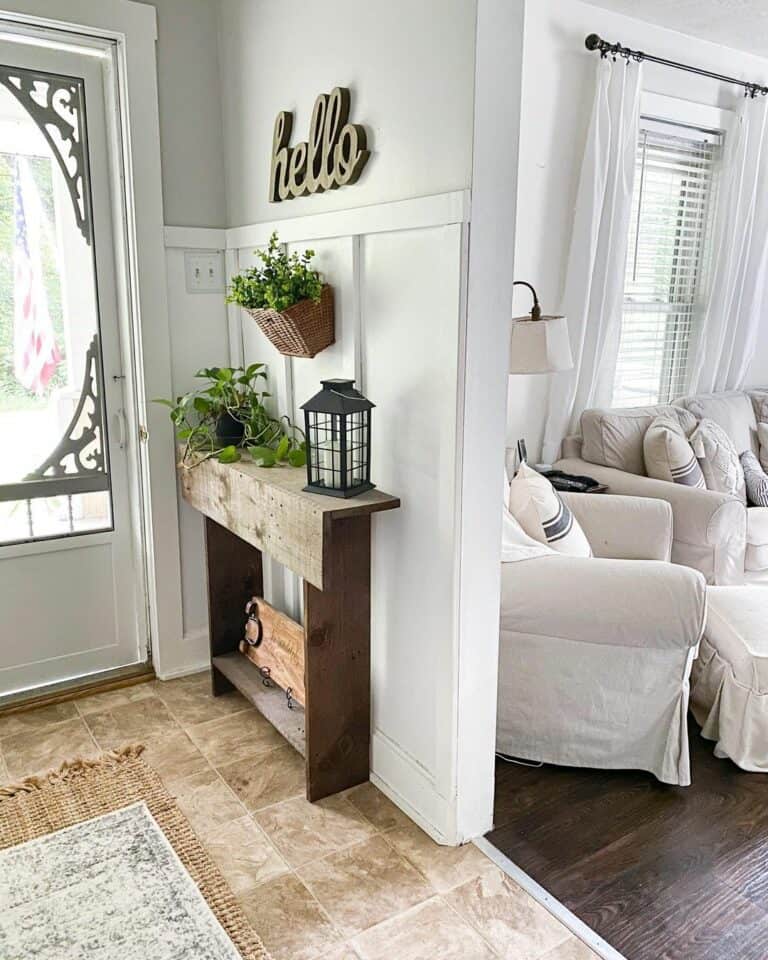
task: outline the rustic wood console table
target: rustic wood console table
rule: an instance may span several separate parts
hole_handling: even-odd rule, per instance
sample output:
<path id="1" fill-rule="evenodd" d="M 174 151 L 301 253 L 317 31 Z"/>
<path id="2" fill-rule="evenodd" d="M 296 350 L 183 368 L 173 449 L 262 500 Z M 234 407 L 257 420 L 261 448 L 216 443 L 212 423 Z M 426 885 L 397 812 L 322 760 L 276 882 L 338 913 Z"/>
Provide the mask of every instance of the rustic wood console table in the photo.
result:
<path id="1" fill-rule="evenodd" d="M 397 508 L 399 499 L 375 490 L 347 500 L 304 493 L 305 471 L 291 468 L 261 468 L 246 460 L 225 466 L 212 459 L 180 472 L 184 498 L 205 517 L 212 683 L 215 696 L 237 687 L 306 759 L 307 799 L 315 801 L 369 779 L 370 718 L 370 537 L 372 513 Z M 259 667 L 241 651 L 254 652 L 243 643 L 248 600 L 263 597 L 262 552 L 269 554 L 304 579 L 303 649 L 293 650 L 295 671 L 303 672 L 303 708 L 270 680 L 269 667 Z M 271 633 L 265 630 L 260 654 L 269 664 Z M 278 613 L 287 626 L 284 635 L 301 635 L 301 628 Z"/>

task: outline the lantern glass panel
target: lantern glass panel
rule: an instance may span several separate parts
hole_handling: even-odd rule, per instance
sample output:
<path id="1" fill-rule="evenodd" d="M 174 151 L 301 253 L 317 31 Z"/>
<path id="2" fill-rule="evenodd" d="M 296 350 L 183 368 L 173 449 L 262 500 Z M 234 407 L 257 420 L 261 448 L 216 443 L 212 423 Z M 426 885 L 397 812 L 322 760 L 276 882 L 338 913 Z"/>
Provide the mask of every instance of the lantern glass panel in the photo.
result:
<path id="1" fill-rule="evenodd" d="M 370 410 L 373 405 L 354 388 L 353 381 L 323 381 L 323 391 L 304 405 L 307 446 L 307 465 L 308 483 L 307 490 L 342 497 L 354 496 L 372 488 L 370 477 Z"/>

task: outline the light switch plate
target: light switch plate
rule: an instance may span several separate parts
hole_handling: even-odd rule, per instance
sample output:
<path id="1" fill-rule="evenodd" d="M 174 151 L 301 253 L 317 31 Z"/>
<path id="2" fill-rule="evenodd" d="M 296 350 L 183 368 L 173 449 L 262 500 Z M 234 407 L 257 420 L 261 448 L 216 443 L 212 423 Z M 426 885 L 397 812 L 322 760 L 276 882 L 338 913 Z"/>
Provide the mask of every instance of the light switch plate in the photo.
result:
<path id="1" fill-rule="evenodd" d="M 223 294 L 225 290 L 223 253 L 219 251 L 203 251 L 193 250 L 184 252 L 186 288 L 187 293 L 216 293 Z"/>

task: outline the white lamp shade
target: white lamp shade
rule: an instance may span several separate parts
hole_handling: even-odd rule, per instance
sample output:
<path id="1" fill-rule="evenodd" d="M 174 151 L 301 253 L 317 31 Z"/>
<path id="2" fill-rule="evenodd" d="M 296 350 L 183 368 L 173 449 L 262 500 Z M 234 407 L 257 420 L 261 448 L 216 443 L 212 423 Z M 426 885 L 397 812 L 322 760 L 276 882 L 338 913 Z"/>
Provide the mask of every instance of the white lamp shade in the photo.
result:
<path id="1" fill-rule="evenodd" d="M 543 316 L 538 320 L 532 320 L 528 317 L 515 318 L 513 322 L 510 346 L 509 369 L 510 374 L 527 374 L 557 372 L 572 369 L 574 365 L 571 353 L 566 316 Z"/>

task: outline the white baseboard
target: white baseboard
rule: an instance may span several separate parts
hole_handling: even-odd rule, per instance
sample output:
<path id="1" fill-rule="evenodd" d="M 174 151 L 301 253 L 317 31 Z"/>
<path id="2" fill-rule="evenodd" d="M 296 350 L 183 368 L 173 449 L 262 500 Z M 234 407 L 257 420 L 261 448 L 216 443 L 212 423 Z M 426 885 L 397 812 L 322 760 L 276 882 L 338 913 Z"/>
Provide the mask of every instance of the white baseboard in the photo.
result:
<path id="1" fill-rule="evenodd" d="M 513 880 L 554 916 L 576 936 L 591 948 L 602 960 L 625 960 L 627 959 L 614 948 L 497 848 L 484 836 L 472 842 Z"/>
<path id="2" fill-rule="evenodd" d="M 209 635 L 207 627 L 203 627 L 185 633 L 182 641 L 185 656 L 177 661 L 170 669 L 166 670 L 156 668 L 156 674 L 160 680 L 168 680 L 194 674 L 209 669 L 210 665 L 209 640 Z"/>
<path id="3" fill-rule="evenodd" d="M 374 731 L 371 746 L 371 781 L 440 845 L 457 845 L 459 841 L 456 835 L 452 805 L 438 793 L 434 780 L 423 766 L 380 731 Z M 400 786 L 395 790 L 392 783 L 396 783 Z"/>

